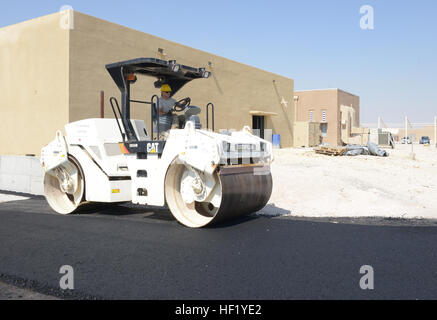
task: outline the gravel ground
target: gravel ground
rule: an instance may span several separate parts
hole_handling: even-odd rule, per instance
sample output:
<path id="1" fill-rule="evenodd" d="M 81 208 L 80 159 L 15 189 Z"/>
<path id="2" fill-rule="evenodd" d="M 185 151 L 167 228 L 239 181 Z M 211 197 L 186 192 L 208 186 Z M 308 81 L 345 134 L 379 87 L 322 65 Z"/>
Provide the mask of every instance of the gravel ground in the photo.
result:
<path id="1" fill-rule="evenodd" d="M 379 217 L 407 219 L 437 219 L 437 150 L 437 148 L 414 145 L 415 160 L 411 159 L 411 145 L 397 145 L 395 150 L 387 149 L 390 155 L 386 158 L 370 156 L 344 157 L 333 157 L 317 154 L 311 149 L 285 149 L 275 150 L 275 160 L 272 165 L 273 187 L 272 195 L 268 205 L 257 214 L 263 215 L 305 217 Z"/>
<path id="2" fill-rule="evenodd" d="M 0 281 L 0 300 L 58 300 L 58 298 L 46 295 L 31 291 L 32 290 L 20 288 Z"/>

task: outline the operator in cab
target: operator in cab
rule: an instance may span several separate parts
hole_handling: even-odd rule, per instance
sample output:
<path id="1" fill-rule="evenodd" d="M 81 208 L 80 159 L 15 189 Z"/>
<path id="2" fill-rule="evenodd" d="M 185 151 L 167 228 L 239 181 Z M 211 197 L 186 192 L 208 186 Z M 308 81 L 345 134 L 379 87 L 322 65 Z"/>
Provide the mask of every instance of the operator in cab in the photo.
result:
<path id="1" fill-rule="evenodd" d="M 201 129 L 200 118 L 196 115 L 201 112 L 200 108 L 195 106 L 190 106 L 191 99 L 188 97 L 178 101 L 170 97 L 172 92 L 171 87 L 167 84 L 163 84 L 161 87 L 161 96 L 158 100 L 159 134 L 159 140 L 166 140 L 169 134 L 169 130 L 172 129 L 184 128 L 186 120 L 190 120 L 194 121 L 195 129 Z M 183 114 L 178 115 L 174 112 L 183 112 Z"/>
<path id="2" fill-rule="evenodd" d="M 161 93 L 161 97 L 158 100 L 158 105 L 159 127 L 159 131 L 162 133 L 171 129 L 173 122 L 173 107 L 177 101 L 170 97 L 172 91 L 171 87 L 167 84 L 163 84 L 160 89 Z"/>

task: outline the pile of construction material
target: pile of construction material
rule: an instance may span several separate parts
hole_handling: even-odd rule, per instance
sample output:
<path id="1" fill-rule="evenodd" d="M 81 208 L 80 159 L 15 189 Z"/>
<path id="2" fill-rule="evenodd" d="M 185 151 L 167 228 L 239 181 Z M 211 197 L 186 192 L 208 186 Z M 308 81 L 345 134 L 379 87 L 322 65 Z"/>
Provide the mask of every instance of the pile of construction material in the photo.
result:
<path id="1" fill-rule="evenodd" d="M 355 145 L 347 145 L 343 147 L 335 147 L 327 145 L 321 145 L 313 150 L 318 154 L 333 156 L 348 156 L 369 155 L 382 157 L 386 157 L 389 155 L 386 150 L 380 149 L 374 142 L 368 142 L 367 146 Z"/>
<path id="2" fill-rule="evenodd" d="M 341 156 L 349 150 L 345 147 L 335 147 L 326 145 L 322 145 L 318 147 L 313 150 L 318 154 L 320 154 L 332 156 Z"/>

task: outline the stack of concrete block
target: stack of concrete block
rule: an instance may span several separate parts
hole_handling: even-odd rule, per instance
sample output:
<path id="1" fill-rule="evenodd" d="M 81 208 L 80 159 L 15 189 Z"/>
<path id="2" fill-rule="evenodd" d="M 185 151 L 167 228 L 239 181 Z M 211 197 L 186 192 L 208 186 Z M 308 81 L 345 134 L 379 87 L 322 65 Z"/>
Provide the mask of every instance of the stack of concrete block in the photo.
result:
<path id="1" fill-rule="evenodd" d="M 43 178 L 44 174 L 38 157 L 29 156 L 0 155 L 0 190 L 12 191 L 38 195 L 43 195 Z"/>

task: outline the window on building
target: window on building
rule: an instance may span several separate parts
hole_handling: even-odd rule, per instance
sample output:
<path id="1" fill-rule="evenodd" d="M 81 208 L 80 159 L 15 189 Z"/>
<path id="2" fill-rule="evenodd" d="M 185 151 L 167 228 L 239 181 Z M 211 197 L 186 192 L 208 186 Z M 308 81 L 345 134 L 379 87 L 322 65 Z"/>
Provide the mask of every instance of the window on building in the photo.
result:
<path id="1" fill-rule="evenodd" d="M 326 114 L 326 110 L 322 110 L 322 122 L 327 122 Z"/>
<path id="2" fill-rule="evenodd" d="M 313 122 L 315 120 L 313 118 L 314 112 L 315 111 L 311 110 L 309 112 L 309 122 Z"/>

